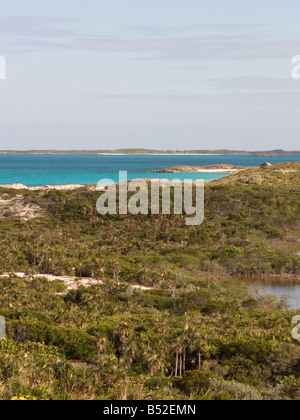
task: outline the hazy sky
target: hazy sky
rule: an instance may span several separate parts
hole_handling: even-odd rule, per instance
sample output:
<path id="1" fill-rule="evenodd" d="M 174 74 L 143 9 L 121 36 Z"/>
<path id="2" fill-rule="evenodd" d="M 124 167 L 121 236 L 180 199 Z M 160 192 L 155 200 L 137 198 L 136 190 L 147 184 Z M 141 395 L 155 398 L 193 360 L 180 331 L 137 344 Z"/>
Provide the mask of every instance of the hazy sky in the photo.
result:
<path id="1" fill-rule="evenodd" d="M 300 0 L 253 0 L 248 2 L 239 0 L 56 0 L 47 3 L 37 0 L 11 0 L 0 5 L 0 54 L 7 59 L 7 80 L 0 80 L 0 149 L 105 149 L 131 147 L 140 147 L 166 149 L 208 149 L 227 148 L 255 150 L 276 149 L 300 149 L 298 132 L 300 117 L 300 80 L 292 80 L 292 56 L 300 55 Z"/>

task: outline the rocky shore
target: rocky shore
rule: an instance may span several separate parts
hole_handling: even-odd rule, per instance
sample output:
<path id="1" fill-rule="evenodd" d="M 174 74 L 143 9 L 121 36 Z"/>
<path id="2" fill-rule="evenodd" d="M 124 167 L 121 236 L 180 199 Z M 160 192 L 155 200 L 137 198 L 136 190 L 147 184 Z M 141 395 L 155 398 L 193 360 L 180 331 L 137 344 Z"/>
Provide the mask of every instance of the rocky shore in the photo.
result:
<path id="1" fill-rule="evenodd" d="M 41 187 L 27 187 L 26 185 L 20 184 L 12 184 L 10 185 L 0 185 L 0 188 L 10 189 L 21 190 L 37 191 L 42 190 L 49 191 L 49 190 L 70 191 L 84 188 L 85 189 L 95 190 L 95 186 L 88 186 L 76 184 L 59 185 L 53 186 L 49 185 Z"/>

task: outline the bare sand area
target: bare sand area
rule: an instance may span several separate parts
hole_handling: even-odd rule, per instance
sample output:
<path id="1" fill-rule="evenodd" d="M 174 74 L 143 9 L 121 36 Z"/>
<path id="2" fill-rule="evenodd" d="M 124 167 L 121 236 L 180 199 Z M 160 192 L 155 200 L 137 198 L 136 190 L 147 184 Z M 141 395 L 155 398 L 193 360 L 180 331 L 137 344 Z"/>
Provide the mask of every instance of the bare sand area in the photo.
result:
<path id="1" fill-rule="evenodd" d="M 77 290 L 81 286 L 88 288 L 94 285 L 98 285 L 99 286 L 103 285 L 103 281 L 98 279 L 92 278 L 79 278 L 72 276 L 58 276 L 47 274 L 35 274 L 31 275 L 21 272 L 14 273 L 6 273 L 0 276 L 0 278 L 8 278 L 11 276 L 20 277 L 18 278 L 29 280 L 41 278 L 44 278 L 51 282 L 58 281 L 63 283 L 66 287 L 67 291 L 73 290 Z M 151 290 L 154 288 L 139 285 L 135 285 L 127 284 L 133 290 L 140 290 L 144 291 Z"/>
<path id="2" fill-rule="evenodd" d="M 10 185 L 0 185 L 0 188 L 10 189 L 23 190 L 28 190 L 33 191 L 44 190 L 48 191 L 53 190 L 67 191 L 79 189 L 84 188 L 94 188 L 88 186 L 77 184 L 57 185 L 54 186 L 50 185 L 38 187 L 27 187 L 26 185 L 20 184 L 12 184 Z"/>

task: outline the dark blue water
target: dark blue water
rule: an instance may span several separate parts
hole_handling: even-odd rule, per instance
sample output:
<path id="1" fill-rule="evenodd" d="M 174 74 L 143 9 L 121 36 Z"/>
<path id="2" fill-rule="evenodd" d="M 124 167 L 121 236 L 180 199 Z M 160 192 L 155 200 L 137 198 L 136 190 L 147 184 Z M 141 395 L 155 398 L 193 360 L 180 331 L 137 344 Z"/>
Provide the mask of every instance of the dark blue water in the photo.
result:
<path id="1" fill-rule="evenodd" d="M 154 156 L 150 155 L 144 156 L 103 156 L 70 155 L 64 156 L 42 155 L 0 155 L 0 185 L 7 184 L 20 183 L 29 186 L 62 185 L 67 184 L 96 184 L 100 179 L 107 178 L 117 181 L 119 171 L 127 171 L 129 175 L 129 179 L 140 178 L 156 178 L 179 179 L 192 178 L 193 180 L 200 179 L 207 181 L 218 179 L 227 175 L 213 174 L 150 174 L 151 169 L 160 169 L 176 165 L 198 166 L 202 166 L 214 164 L 230 164 L 249 167 L 258 166 L 264 162 L 266 158 L 251 158 L 247 156 L 180 156 L 176 155 L 172 156 Z M 278 158 L 267 158 L 271 164 L 300 161 L 300 156 L 286 156 Z"/>

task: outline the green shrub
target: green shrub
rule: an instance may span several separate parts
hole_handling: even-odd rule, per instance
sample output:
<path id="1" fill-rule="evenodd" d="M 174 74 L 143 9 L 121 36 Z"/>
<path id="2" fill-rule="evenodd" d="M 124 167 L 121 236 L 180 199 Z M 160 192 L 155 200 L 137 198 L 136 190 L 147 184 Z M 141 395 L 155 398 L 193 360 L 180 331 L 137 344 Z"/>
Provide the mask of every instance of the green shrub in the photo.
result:
<path id="1" fill-rule="evenodd" d="M 65 354 L 67 358 L 74 359 L 85 359 L 92 358 L 95 354 L 96 351 L 92 337 L 82 330 L 68 327 L 63 327 L 51 326 L 41 322 L 28 321 L 24 322 L 13 321 L 8 323 L 8 338 L 12 339 L 20 343 L 29 342 L 43 343 L 44 344 L 57 347 Z"/>
<path id="2" fill-rule="evenodd" d="M 186 371 L 182 378 L 174 378 L 174 384 L 182 391 L 187 395 L 194 394 L 205 393 L 209 389 L 211 373 L 198 370 L 191 371 Z"/>
<path id="3" fill-rule="evenodd" d="M 229 381 L 212 379 L 209 384 L 209 388 L 212 392 L 216 394 L 216 399 L 219 399 L 218 396 L 219 395 L 225 393 L 225 396 L 229 394 L 231 398 L 227 398 L 225 399 L 242 400 L 263 400 L 262 395 L 254 388 L 250 386 L 233 381 Z"/>

